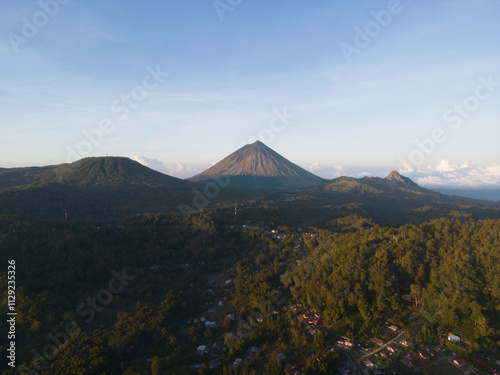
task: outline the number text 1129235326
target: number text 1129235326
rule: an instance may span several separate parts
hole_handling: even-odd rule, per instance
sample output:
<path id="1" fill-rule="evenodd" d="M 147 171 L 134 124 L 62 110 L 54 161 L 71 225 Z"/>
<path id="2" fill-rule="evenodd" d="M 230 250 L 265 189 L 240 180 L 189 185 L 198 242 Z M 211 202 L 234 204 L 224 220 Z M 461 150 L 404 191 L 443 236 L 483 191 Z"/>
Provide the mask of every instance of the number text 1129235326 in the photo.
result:
<path id="1" fill-rule="evenodd" d="M 9 366 L 15 367 L 16 353 L 15 339 L 16 329 L 16 315 L 17 315 L 15 302 L 16 290 L 16 277 L 15 260 L 9 260 L 8 263 L 7 290 L 8 288 L 8 305 L 7 320 L 9 328 L 7 336 L 8 340 L 8 350 L 7 350 L 9 362 Z"/>

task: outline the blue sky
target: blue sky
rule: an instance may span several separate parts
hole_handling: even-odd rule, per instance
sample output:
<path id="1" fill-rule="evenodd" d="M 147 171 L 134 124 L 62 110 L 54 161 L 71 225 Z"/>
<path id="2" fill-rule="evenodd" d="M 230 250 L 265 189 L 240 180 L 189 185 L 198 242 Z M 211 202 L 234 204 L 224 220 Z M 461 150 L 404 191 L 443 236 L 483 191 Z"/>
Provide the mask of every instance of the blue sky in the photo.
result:
<path id="1" fill-rule="evenodd" d="M 500 47 L 500 1 L 293 1 L 234 0 L 186 1 L 109 1 L 43 0 L 27 2 L 0 2 L 0 167 L 11 167 L 56 164 L 86 156 L 114 155 L 127 156 L 174 176 L 187 177 L 205 169 L 239 147 L 258 138 L 288 159 L 326 178 L 342 175 L 384 175 L 395 168 L 425 185 L 487 186 L 500 185 Z"/>

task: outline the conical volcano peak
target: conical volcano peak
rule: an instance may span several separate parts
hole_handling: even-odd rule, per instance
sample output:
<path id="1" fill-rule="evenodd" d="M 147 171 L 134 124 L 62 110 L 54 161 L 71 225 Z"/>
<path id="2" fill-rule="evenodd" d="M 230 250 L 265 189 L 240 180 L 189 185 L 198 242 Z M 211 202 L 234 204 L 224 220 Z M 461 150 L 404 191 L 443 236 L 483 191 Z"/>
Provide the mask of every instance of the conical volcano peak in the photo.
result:
<path id="1" fill-rule="evenodd" d="M 385 179 L 393 181 L 405 182 L 405 179 L 399 172 L 395 171 L 391 171 L 391 172 Z"/>
<path id="2" fill-rule="evenodd" d="M 267 148 L 267 146 L 262 142 L 258 140 L 253 143 L 248 145 L 251 146 L 261 148 L 263 147 Z"/>
<path id="3" fill-rule="evenodd" d="M 243 147 L 244 148 L 253 150 L 258 152 L 262 152 L 267 150 L 273 152 L 274 152 L 272 149 L 262 142 L 260 141 L 256 141 L 256 142 L 249 144 Z"/>
<path id="4" fill-rule="evenodd" d="M 403 187 L 414 190 L 417 189 L 421 189 L 419 190 L 423 189 L 419 186 L 409 178 L 401 175 L 400 173 L 396 171 L 392 171 L 384 180 L 389 184 L 392 186 L 398 186 Z"/>
<path id="5" fill-rule="evenodd" d="M 270 150 L 269 147 L 260 141 L 256 141 L 256 142 L 249 144 L 246 145 L 237 150 L 236 152 L 244 152 L 242 153 L 251 152 L 261 152 L 265 150 Z"/>
<path id="6" fill-rule="evenodd" d="M 198 181 L 207 180 L 224 176 L 231 176 L 231 183 L 246 186 L 278 188 L 289 187 L 298 187 L 319 184 L 323 179 L 307 171 L 283 157 L 260 141 L 253 142 L 255 143 L 245 145 L 205 171 L 191 178 L 194 181 Z M 235 178 L 244 176 L 246 179 Z"/>

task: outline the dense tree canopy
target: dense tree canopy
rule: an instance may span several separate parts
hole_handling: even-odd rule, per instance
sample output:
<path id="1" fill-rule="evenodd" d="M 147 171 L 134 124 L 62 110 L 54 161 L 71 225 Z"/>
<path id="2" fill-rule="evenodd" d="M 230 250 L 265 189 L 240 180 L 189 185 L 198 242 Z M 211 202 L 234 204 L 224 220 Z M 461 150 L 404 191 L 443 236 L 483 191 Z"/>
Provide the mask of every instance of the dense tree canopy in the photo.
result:
<path id="1" fill-rule="evenodd" d="M 454 219 L 440 219 L 417 225 L 410 224 L 395 228 L 372 226 L 370 222 L 354 220 L 339 221 L 337 231 L 308 228 L 243 228 L 227 222 L 219 213 L 206 211 L 192 216 L 187 224 L 181 215 L 150 214 L 135 216 L 118 224 L 31 222 L 14 217 L 0 217 L 0 241 L 2 263 L 16 259 L 17 362 L 28 368 L 41 367 L 44 374 L 158 374 L 169 373 L 277 374 L 290 373 L 292 362 L 306 374 L 329 373 L 334 370 L 340 354 L 331 346 L 339 333 L 360 340 L 372 338 L 387 321 L 398 324 L 423 343 L 436 344 L 448 332 L 458 333 L 467 343 L 469 351 L 500 352 L 500 221 L 461 221 Z M 324 321 L 325 329 L 314 334 L 307 334 L 290 305 L 299 303 L 315 311 Z M 186 323 L 207 314 L 220 324 L 215 329 Z M 4 312 L 7 308 L 7 275 L 2 271 L 0 281 L 3 295 L 0 305 Z M 189 367 L 194 363 L 210 363 L 220 360 L 218 369 Z M 211 354 L 196 354 L 199 345 L 215 346 Z M 218 300 L 224 302 L 217 316 L 213 311 Z M 18 373 L 2 364 L 2 373 Z M 0 323 L 1 332 L 8 330 L 5 320 Z M 246 359 L 239 366 L 233 365 L 238 358 Z M 58 343 L 52 348 L 51 337 L 57 337 Z M 34 349 L 43 357 L 35 361 Z M 5 351 L 6 343 L 2 341 L 0 350 Z"/>

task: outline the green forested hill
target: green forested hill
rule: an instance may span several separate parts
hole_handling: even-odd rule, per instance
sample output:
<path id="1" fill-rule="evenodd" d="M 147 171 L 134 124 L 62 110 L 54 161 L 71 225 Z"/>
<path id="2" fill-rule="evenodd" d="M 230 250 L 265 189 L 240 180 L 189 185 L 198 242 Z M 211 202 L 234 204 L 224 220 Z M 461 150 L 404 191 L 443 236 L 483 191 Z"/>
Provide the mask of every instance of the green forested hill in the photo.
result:
<path id="1" fill-rule="evenodd" d="M 357 224 L 357 229 L 376 224 L 395 226 L 407 223 L 417 224 L 430 220 L 445 217 L 451 218 L 496 219 L 500 218 L 500 207 L 497 203 L 441 194 L 421 187 L 413 183 L 393 183 L 387 179 L 373 178 L 358 179 L 347 177 L 341 177 L 323 185 L 267 194 L 261 200 L 242 204 L 239 214 L 240 219 L 291 225 L 313 225 L 337 230 Z"/>
<path id="2" fill-rule="evenodd" d="M 440 219 L 417 226 L 406 225 L 396 229 L 382 228 L 362 231 L 351 234 L 335 234 L 324 232 L 306 243 L 310 252 L 306 260 L 283 278 L 284 283 L 296 298 L 316 308 L 337 327 L 342 327 L 351 335 L 359 337 L 375 334 L 377 325 L 390 319 L 409 328 L 423 340 L 438 342 L 442 334 L 463 326 L 473 326 L 469 339 L 474 350 L 494 348 L 500 350 L 500 221 L 462 222 Z"/>
<path id="3" fill-rule="evenodd" d="M 113 157 L 101 157 L 97 158 L 86 158 L 70 164 L 44 167 L 4 169 L 0 171 L 0 213 L 21 215 L 26 217 L 55 220 L 64 220 L 66 210 L 70 220 L 117 220 L 136 213 L 174 211 L 181 202 L 191 202 L 193 183 L 160 173 L 127 158 Z"/>
<path id="4" fill-rule="evenodd" d="M 198 370 L 190 367 L 193 363 L 208 363 L 219 357 L 220 365 L 212 374 L 230 374 L 235 358 L 246 358 L 251 347 L 258 347 L 258 361 L 245 360 L 240 370 L 246 373 L 283 374 L 288 362 L 307 374 L 328 373 L 327 366 L 335 366 L 338 353 L 330 350 L 336 335 L 346 335 L 362 342 L 378 335 L 387 320 L 398 325 L 423 346 L 443 343 L 447 332 L 460 333 L 467 342 L 461 351 L 500 354 L 500 220 L 466 221 L 439 219 L 419 225 L 405 225 L 398 228 L 378 228 L 347 233 L 318 230 L 312 237 L 299 228 L 281 228 L 287 237 L 279 239 L 249 229 L 231 228 L 215 213 L 196 214 L 187 225 L 180 215 L 140 215 L 115 225 L 29 222 L 10 217 L 0 217 L 0 262 L 16 259 L 17 281 L 17 363 L 50 375 L 68 373 L 150 374 L 153 367 L 150 359 L 154 358 L 159 374 L 199 374 Z M 316 312 L 325 323 L 325 332 L 308 339 L 289 306 L 299 303 Z M 54 356 L 44 354 L 39 364 L 32 360 L 52 342 L 49 334 L 58 336 L 61 343 L 68 341 Z M 128 277 L 117 292 L 118 283 L 112 284 L 111 300 L 103 298 L 117 272 Z M 219 326 L 213 330 L 191 321 L 202 316 L 219 321 Z M 195 354 L 198 346 L 216 344 L 215 357 Z M 81 331 L 70 339 L 62 335 L 70 322 L 75 322 Z M 3 288 L 2 309 L 6 309 L 6 271 L 0 271 L 0 284 Z M 218 318 L 210 309 L 210 302 L 224 300 Z M 14 374 L 17 370 L 9 371 L 3 361 L 1 373 Z M 286 362 L 276 359 L 278 353 L 286 353 Z M 227 312 L 235 313 L 236 321 L 227 318 Z M 250 329 L 249 334 L 241 334 L 242 325 Z M 5 333 L 7 322 L 2 321 L 0 327 Z"/>
<path id="5" fill-rule="evenodd" d="M 28 186 L 34 183 L 42 184 L 53 183 L 59 183 L 67 185 L 86 187 L 99 187 L 123 185 L 133 185 L 165 187 L 183 184 L 183 180 L 163 174 L 146 167 L 135 161 L 124 157 L 92 157 L 82 159 L 73 163 L 42 167 L 18 168 L 6 169 L 0 170 L 0 189 L 18 186 Z"/>

